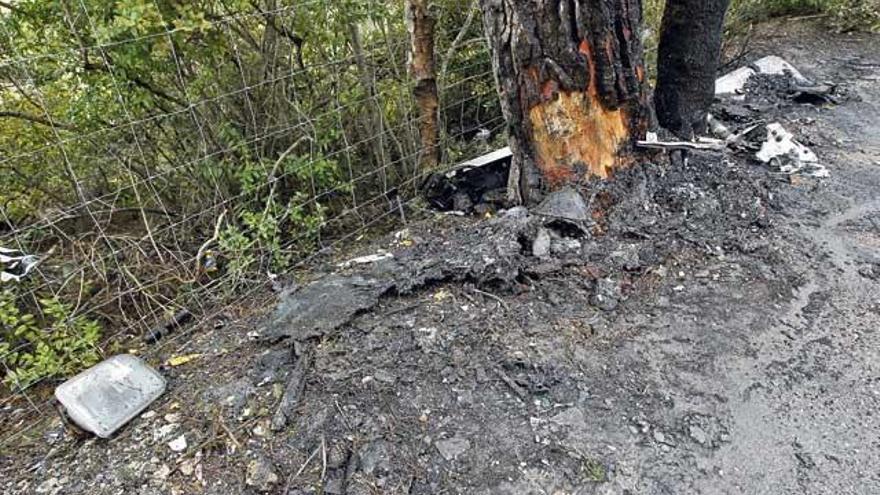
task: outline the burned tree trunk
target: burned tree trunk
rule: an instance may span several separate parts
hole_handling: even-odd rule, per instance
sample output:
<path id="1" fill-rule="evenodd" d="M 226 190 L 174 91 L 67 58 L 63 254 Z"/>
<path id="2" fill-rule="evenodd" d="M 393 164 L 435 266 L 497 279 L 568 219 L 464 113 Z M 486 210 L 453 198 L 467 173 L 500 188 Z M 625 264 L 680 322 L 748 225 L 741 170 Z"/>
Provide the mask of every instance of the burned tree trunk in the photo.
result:
<path id="1" fill-rule="evenodd" d="M 639 34 L 641 15 L 640 0 L 481 0 L 485 27 L 492 53 L 502 106 L 508 126 L 509 140 L 514 156 L 510 177 L 509 198 L 512 203 L 527 203 L 529 191 L 539 187 L 552 188 L 590 176 L 606 177 L 632 160 L 633 141 L 645 135 L 649 117 L 642 49 Z"/>
<path id="2" fill-rule="evenodd" d="M 689 139 L 706 131 L 708 109 L 714 97 L 714 84 L 720 54 L 724 16 L 731 0 L 667 0 L 662 24 L 658 56 L 658 80 L 655 95 L 655 105 L 659 124 L 684 138 Z"/>
<path id="3" fill-rule="evenodd" d="M 430 11 L 430 0 L 408 0 L 406 6 L 406 16 L 411 45 L 409 67 L 415 82 L 414 94 L 419 114 L 418 126 L 420 135 L 419 170 L 423 172 L 436 169 L 440 159 L 439 138 L 439 104 L 435 68 L 434 37 L 435 19 Z"/>

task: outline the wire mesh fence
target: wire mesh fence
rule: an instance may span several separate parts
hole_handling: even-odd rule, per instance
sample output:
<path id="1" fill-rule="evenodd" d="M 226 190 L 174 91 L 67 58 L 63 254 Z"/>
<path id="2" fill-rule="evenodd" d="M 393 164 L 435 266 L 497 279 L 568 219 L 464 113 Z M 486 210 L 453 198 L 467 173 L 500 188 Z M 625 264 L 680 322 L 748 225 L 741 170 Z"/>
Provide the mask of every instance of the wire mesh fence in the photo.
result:
<path id="1" fill-rule="evenodd" d="M 419 117 L 408 67 L 409 46 L 402 2 L 359 0 L 264 0 L 260 2 L 200 2 L 74 0 L 50 7 L 41 1 L 16 2 L 0 8 L 0 250 L 4 276 L 0 290 L 0 446 L 9 445 L 33 424 L 54 413 L 50 393 L 58 381 L 114 353 L 133 349 L 150 360 L 187 340 L 224 309 L 247 301 L 279 279 L 366 234 L 395 228 L 420 210 L 419 187 L 429 170 L 420 169 Z M 487 152 L 504 133 L 489 58 L 473 0 L 438 2 L 436 38 L 442 167 Z M 159 329 L 175 324 L 182 314 L 191 319 L 186 328 L 162 339 L 148 338 Z"/>

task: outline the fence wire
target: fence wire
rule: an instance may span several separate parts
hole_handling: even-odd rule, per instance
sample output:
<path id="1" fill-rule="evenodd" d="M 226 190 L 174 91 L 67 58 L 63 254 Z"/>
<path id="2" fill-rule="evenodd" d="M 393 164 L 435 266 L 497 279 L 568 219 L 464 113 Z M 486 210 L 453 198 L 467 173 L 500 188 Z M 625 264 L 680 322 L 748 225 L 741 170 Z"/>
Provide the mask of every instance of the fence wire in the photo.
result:
<path id="1" fill-rule="evenodd" d="M 155 363 L 172 350 L 182 348 L 213 320 L 334 250 L 345 251 L 360 236 L 396 229 L 421 210 L 418 188 L 430 170 L 420 170 L 419 118 L 407 65 L 409 44 L 401 2 L 302 0 L 253 2 L 236 10 L 214 1 L 198 7 L 156 0 L 136 15 L 111 2 L 74 0 L 48 12 L 36 1 L 0 11 L 0 256 L 4 272 L 0 296 L 0 448 L 14 446 L 38 424 L 55 415 L 51 394 L 58 382 L 101 359 L 130 350 Z M 473 0 L 447 1 L 437 14 L 436 40 L 443 168 L 486 152 L 503 139 L 503 127 L 487 50 Z M 185 311 L 194 320 L 156 343 L 145 343 L 144 337 Z"/>

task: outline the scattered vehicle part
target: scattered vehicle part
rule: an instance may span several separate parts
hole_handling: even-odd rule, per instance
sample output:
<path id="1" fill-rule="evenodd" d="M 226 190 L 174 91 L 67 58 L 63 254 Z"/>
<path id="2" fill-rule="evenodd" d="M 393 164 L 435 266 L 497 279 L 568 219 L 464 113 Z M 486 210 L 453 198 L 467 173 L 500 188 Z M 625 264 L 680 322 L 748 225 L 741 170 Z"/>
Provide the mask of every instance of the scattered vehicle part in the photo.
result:
<path id="1" fill-rule="evenodd" d="M 756 156 L 761 162 L 770 164 L 779 171 L 786 174 L 800 174 L 820 178 L 829 177 L 830 173 L 826 167 L 820 164 L 817 155 L 807 147 L 795 140 L 793 135 L 778 123 L 767 124 L 767 136 Z"/>
<path id="2" fill-rule="evenodd" d="M 640 140 L 636 142 L 639 147 L 664 150 L 690 150 L 713 151 L 719 152 L 724 150 L 726 146 L 725 141 L 703 137 L 699 137 L 694 141 L 660 141 L 658 135 L 652 132 L 648 132 L 645 140 Z"/>
<path id="3" fill-rule="evenodd" d="M 93 433 L 101 438 L 108 438 L 124 425 L 143 411 L 165 391 L 166 381 L 157 371 L 135 356 L 126 354 L 114 356 L 74 376 L 56 388 L 55 397 L 60 402 L 70 419 L 82 429 Z"/>
<path id="4" fill-rule="evenodd" d="M 0 272 L 0 282 L 4 283 L 9 282 L 19 282 L 29 274 L 32 270 L 38 266 L 39 260 L 36 256 L 27 254 L 19 250 L 4 248 L 0 247 L 0 262 L 3 266 Z"/>
<path id="5" fill-rule="evenodd" d="M 805 86 L 814 86 L 813 82 L 805 77 L 793 66 L 788 62 L 780 57 L 772 55 L 757 60 L 749 66 L 741 67 L 717 79 L 715 86 L 715 95 L 730 95 L 742 93 L 748 80 L 755 74 L 776 75 L 782 75 L 789 74 L 798 85 Z"/>
<path id="6" fill-rule="evenodd" d="M 720 95 L 733 94 L 741 92 L 749 78 L 757 72 L 749 67 L 741 67 L 717 79 L 715 85 L 715 94 Z"/>
<path id="7" fill-rule="evenodd" d="M 441 211 L 455 210 L 468 203 L 474 206 L 484 203 L 495 201 L 497 195 L 487 194 L 500 189 L 506 189 L 512 153 L 509 147 L 506 147 L 460 164 L 445 173 L 436 173 L 429 176 L 422 187 L 423 194 L 427 201 L 435 208 Z"/>

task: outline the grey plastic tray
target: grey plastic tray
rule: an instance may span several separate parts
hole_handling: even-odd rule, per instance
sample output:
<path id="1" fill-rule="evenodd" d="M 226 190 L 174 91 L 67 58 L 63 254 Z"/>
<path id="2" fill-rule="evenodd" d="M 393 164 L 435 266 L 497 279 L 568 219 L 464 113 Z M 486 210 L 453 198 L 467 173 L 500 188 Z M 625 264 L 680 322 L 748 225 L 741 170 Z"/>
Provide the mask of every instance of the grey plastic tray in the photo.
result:
<path id="1" fill-rule="evenodd" d="M 81 428 L 91 432 L 102 438 L 107 438 L 145 409 L 165 391 L 166 380 L 156 371 L 137 357 L 130 355 L 116 355 L 73 377 L 56 388 L 55 396 L 65 409 L 71 420 Z"/>

